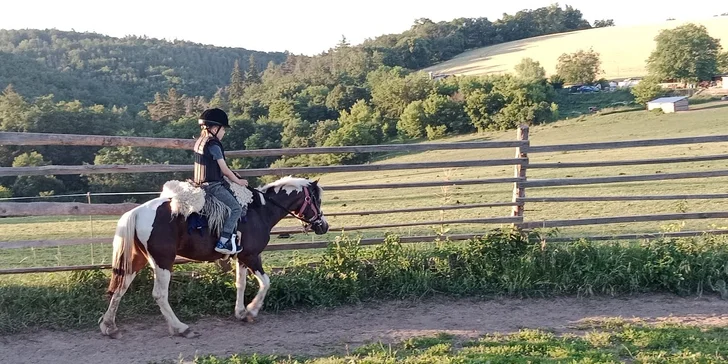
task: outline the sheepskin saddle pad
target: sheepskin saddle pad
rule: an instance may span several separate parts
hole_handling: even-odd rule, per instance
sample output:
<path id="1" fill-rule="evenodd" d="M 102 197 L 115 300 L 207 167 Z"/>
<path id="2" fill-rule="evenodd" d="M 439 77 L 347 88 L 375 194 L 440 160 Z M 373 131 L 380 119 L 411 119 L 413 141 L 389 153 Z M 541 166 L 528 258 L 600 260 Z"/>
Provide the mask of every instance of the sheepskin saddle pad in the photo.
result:
<path id="1" fill-rule="evenodd" d="M 169 198 L 173 217 L 183 215 L 188 222 L 189 227 L 188 232 L 199 229 L 202 234 L 202 228 L 208 226 L 211 233 L 215 236 L 219 236 L 224 222 L 226 218 L 230 213 L 230 208 L 213 196 L 205 193 L 204 189 L 195 186 L 189 181 L 170 180 L 164 184 L 160 197 Z M 246 188 L 237 184 L 231 182 L 225 177 L 230 186 L 230 189 L 240 204 L 244 213 L 247 209 L 248 205 L 253 199 L 252 192 Z"/>

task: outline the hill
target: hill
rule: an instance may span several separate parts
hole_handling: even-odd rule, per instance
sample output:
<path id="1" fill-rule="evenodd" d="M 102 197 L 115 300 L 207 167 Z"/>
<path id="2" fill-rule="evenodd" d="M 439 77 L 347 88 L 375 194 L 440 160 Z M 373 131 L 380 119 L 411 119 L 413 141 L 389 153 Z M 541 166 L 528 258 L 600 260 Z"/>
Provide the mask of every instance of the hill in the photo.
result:
<path id="1" fill-rule="evenodd" d="M 164 93 L 170 88 L 175 88 L 182 94 L 211 97 L 218 89 L 227 85 L 235 61 L 246 67 L 252 54 L 258 69 L 264 69 L 269 62 L 280 63 L 286 59 L 286 54 L 281 52 L 267 53 L 238 48 L 219 47 L 183 41 L 169 41 L 143 37 L 131 37 L 117 38 L 98 34 L 55 30 L 31 30 L 0 30 L 0 89 L 11 83 L 18 92 L 27 97 L 34 97 L 53 93 L 56 97 L 67 100 L 76 99 L 86 102 L 107 105 L 129 106 L 134 109 L 143 108 L 143 102 L 152 100 L 156 92 Z"/>
<path id="2" fill-rule="evenodd" d="M 646 61 L 655 46 L 654 39 L 662 29 L 670 29 L 692 21 L 667 21 L 661 23 L 632 26 L 622 26 L 586 29 L 572 32 L 540 36 L 476 49 L 463 53 L 447 61 L 422 69 L 426 72 L 465 75 L 477 75 L 495 73 L 512 72 L 515 66 L 524 58 L 529 57 L 541 63 L 549 75 L 555 72 L 558 57 L 563 53 L 570 53 L 578 50 L 591 48 L 600 53 L 604 72 L 601 77 L 612 79 L 646 76 Z M 704 25 L 712 36 L 720 39 L 724 49 L 728 49 L 728 17 L 717 17 L 693 22 Z"/>

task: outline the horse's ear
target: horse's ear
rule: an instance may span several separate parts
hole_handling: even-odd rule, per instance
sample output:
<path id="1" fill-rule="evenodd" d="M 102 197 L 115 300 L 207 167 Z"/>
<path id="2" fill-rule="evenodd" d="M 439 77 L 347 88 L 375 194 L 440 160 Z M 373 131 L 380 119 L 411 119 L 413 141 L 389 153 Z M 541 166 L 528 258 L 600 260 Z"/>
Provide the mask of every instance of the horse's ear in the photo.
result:
<path id="1" fill-rule="evenodd" d="M 317 180 L 314 180 L 313 184 L 316 185 L 318 184 L 319 180 L 319 178 L 315 179 Z"/>

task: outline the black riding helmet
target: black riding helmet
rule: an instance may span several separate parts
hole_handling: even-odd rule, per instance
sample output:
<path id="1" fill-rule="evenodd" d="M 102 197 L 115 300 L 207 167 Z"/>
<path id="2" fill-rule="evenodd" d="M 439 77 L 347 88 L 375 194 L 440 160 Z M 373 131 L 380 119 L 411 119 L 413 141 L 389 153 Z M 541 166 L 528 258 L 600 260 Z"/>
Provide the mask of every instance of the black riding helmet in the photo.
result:
<path id="1" fill-rule="evenodd" d="M 199 117 L 198 124 L 210 127 L 215 126 L 229 127 L 229 123 L 227 114 L 222 110 L 218 108 L 212 108 L 204 111 Z"/>

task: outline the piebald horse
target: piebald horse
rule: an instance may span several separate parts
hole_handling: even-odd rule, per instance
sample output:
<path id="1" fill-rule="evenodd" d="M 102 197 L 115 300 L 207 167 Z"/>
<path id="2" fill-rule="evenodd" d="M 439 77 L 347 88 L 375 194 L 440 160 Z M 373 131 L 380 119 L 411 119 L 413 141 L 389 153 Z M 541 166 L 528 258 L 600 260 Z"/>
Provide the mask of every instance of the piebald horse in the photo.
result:
<path id="1" fill-rule="evenodd" d="M 153 296 L 166 320 L 170 334 L 190 338 L 200 335 L 177 318 L 168 301 L 168 289 L 176 255 L 193 260 L 212 262 L 226 257 L 213 249 L 218 238 L 205 229 L 207 233 L 189 232 L 187 217 L 173 214 L 170 198 L 162 196 L 151 200 L 125 213 L 117 223 L 113 246 L 112 276 L 107 293 L 110 297 L 108 309 L 99 320 L 100 329 L 103 335 L 119 338 L 121 334 L 115 322 L 116 313 L 121 299 L 140 270 L 148 263 L 154 271 Z M 260 255 L 269 242 L 272 228 L 287 215 L 292 215 L 304 223 L 304 231 L 312 230 L 318 235 L 327 233 L 329 227 L 321 208 L 322 190 L 317 181 L 287 176 L 253 191 L 253 202 L 249 204 L 245 222 L 238 222 L 238 230 L 243 247 L 242 252 L 236 254 L 236 282 L 237 296 L 234 311 L 235 316 L 240 320 L 250 321 L 257 316 L 270 285 L 269 276 L 264 272 Z M 255 297 L 248 305 L 244 307 L 244 294 L 248 269 L 258 279 L 259 289 Z"/>

